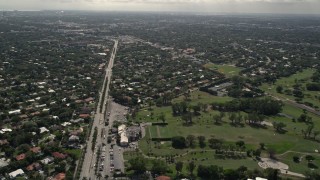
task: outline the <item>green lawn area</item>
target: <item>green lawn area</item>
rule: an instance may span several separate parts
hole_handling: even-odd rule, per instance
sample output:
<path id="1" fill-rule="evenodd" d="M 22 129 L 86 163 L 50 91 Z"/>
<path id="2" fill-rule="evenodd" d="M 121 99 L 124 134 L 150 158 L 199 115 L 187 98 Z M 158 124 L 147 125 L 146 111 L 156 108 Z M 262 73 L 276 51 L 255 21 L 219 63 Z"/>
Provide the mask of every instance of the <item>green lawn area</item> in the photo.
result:
<path id="1" fill-rule="evenodd" d="M 190 94 L 190 103 L 191 105 L 195 105 L 199 103 L 208 104 L 212 103 L 213 102 L 223 102 L 230 101 L 234 98 L 228 97 L 224 97 L 214 96 L 208 93 L 200 91 L 195 91 L 191 93 Z M 184 101 L 185 97 L 181 96 L 171 101 L 174 103 L 180 102 Z"/>
<path id="2" fill-rule="evenodd" d="M 283 92 L 287 90 L 293 90 L 293 85 L 297 84 L 295 83 L 301 84 L 303 95 L 304 93 L 304 97 L 302 101 L 303 102 L 307 102 L 311 103 L 315 106 L 316 106 L 320 107 L 320 100 L 315 97 L 316 96 L 320 96 L 320 92 L 318 91 L 310 91 L 306 90 L 306 84 L 311 82 L 310 78 L 315 71 L 314 69 L 306 69 L 302 71 L 288 77 L 281 78 L 277 80 L 275 84 L 264 83 L 260 88 L 266 92 L 273 95 L 286 99 L 294 100 L 297 98 L 292 95 L 289 95 L 285 93 L 279 93 L 276 90 L 277 86 L 279 86 L 279 85 L 283 87 Z"/>
<path id="3" fill-rule="evenodd" d="M 286 130 L 287 128 L 289 132 L 297 134 L 297 133 L 301 133 L 301 130 L 307 128 L 307 126 L 305 123 L 293 122 L 287 118 L 278 118 L 278 120 L 283 122 L 287 124 Z M 283 113 L 290 115 L 297 119 L 303 112 L 301 109 L 291 106 L 287 105 L 286 104 L 283 108 Z M 320 117 L 312 113 L 307 112 L 307 115 L 311 117 L 313 121 L 314 125 L 316 129 L 320 130 Z"/>
<path id="4" fill-rule="evenodd" d="M 216 70 L 221 73 L 226 75 L 228 77 L 236 75 L 240 74 L 239 73 L 242 69 L 233 65 L 226 64 L 222 65 L 221 65 L 210 63 L 206 64 L 205 63 L 204 67 L 210 69 Z"/>
<path id="5" fill-rule="evenodd" d="M 80 159 L 81 155 L 81 149 L 66 149 L 66 151 L 65 149 L 66 153 L 74 155 L 77 159 Z"/>
<path id="6" fill-rule="evenodd" d="M 289 170 L 292 171 L 302 173 L 304 173 L 311 170 L 308 166 L 308 161 L 304 158 L 307 156 L 299 153 L 291 152 L 290 152 L 284 155 L 279 157 L 280 160 L 285 163 L 289 165 Z M 314 154 L 316 155 L 311 155 L 316 158 L 315 159 L 315 160 L 311 162 L 320 168 L 320 155 Z M 298 163 L 294 162 L 293 159 L 294 156 L 300 157 L 301 159 L 302 160 Z M 316 171 L 320 169 L 315 169 Z"/>
<path id="7" fill-rule="evenodd" d="M 148 141 L 151 137 L 158 137 L 159 132 L 161 137 L 185 136 L 192 135 L 197 136 L 204 135 L 208 141 L 211 137 L 222 139 L 227 144 L 235 144 L 235 142 L 241 140 L 245 142 L 247 149 L 258 149 L 261 142 L 265 143 L 266 148 L 274 149 L 278 155 L 290 151 L 313 153 L 315 149 L 319 149 L 319 143 L 309 140 L 304 139 L 300 131 L 308 126 L 305 123 L 295 122 L 291 119 L 286 117 L 276 116 L 267 117 L 266 121 L 271 122 L 282 122 L 286 124 L 287 133 L 283 134 L 276 133 L 274 127 L 260 128 L 255 128 L 246 124 L 244 127 L 235 127 L 231 125 L 227 113 L 221 125 L 215 125 L 213 121 L 213 115 L 218 114 L 218 111 L 210 110 L 206 112 L 201 112 L 201 115 L 193 117 L 193 125 L 189 126 L 185 126 L 183 121 L 180 116 L 173 116 L 171 106 L 165 107 L 152 107 L 152 110 L 144 109 L 137 113 L 137 117 L 138 121 L 149 122 L 157 122 L 160 114 L 164 112 L 166 121 L 169 125 L 165 126 L 150 126 L 146 128 L 146 136 L 139 142 L 139 146 L 144 154 L 152 153 L 152 156 L 159 157 L 163 157 L 169 155 L 180 155 L 185 154 L 189 151 L 202 151 L 198 145 L 194 148 L 182 149 L 175 149 L 171 147 L 171 142 L 165 142 L 159 143 Z M 215 159 L 214 154 L 210 148 L 205 147 L 206 153 L 194 155 L 188 154 L 177 159 L 187 163 L 193 158 L 197 158 L 196 163 L 209 165 L 210 164 L 223 166 L 225 168 L 236 168 L 243 164 L 251 169 L 258 167 L 256 162 L 250 158 L 242 159 Z M 202 92 L 196 91 L 191 93 L 191 104 L 202 103 L 209 104 L 215 101 L 221 102 L 231 100 L 229 97 L 218 97 Z M 285 105 L 282 112 L 297 118 L 303 111 L 291 106 Z M 315 128 L 320 127 L 320 121 L 319 117 L 308 113 L 313 119 L 315 123 Z M 183 96 L 173 100 L 173 102 L 178 102 L 183 101 Z M 290 162 L 290 157 L 283 156 L 283 158 Z M 302 165 L 297 164 L 297 168 Z M 304 169 L 300 170 L 294 172 L 300 172 Z M 245 116 L 247 114 L 241 113 Z"/>

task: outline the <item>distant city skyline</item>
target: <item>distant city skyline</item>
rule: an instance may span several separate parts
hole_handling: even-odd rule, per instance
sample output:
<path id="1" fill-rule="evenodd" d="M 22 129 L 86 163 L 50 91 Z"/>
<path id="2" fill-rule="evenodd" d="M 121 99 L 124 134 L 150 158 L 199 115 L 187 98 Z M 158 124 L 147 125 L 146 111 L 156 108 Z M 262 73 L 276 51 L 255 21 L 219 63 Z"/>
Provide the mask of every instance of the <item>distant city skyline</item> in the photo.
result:
<path id="1" fill-rule="evenodd" d="M 265 13 L 288 14 L 320 14 L 320 0 L 22 0 L 0 0 L 0 10 L 88 10 L 111 11 L 158 11 L 181 12 L 194 12 L 217 13 Z"/>

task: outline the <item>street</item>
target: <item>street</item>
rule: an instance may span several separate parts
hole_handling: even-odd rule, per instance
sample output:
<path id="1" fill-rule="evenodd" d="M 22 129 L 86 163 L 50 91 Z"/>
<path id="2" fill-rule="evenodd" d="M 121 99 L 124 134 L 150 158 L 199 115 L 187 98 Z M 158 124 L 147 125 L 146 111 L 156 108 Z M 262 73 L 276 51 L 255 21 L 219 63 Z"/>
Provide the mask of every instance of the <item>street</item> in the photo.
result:
<path id="1" fill-rule="evenodd" d="M 81 171 L 80 178 L 81 180 L 85 177 L 92 180 L 97 178 L 96 174 L 100 173 L 99 172 L 100 167 L 105 170 L 104 161 L 98 162 L 97 164 L 97 158 L 100 161 L 101 157 L 97 157 L 98 148 L 102 153 L 103 147 L 108 152 L 110 148 L 108 145 L 104 146 L 104 144 L 107 144 L 107 137 L 109 128 L 112 127 L 112 123 L 110 120 L 109 125 L 105 126 L 106 117 L 104 117 L 107 111 L 110 107 L 109 105 L 111 101 L 109 97 L 109 92 L 112 73 L 112 69 L 114 62 L 115 57 L 118 47 L 118 40 L 115 40 L 114 48 L 113 48 L 107 68 L 105 69 L 106 71 L 102 88 L 100 92 L 100 96 L 95 115 L 92 124 L 92 128 L 91 133 L 87 142 L 86 151 Z M 92 145 L 93 135 L 95 127 L 97 127 L 97 131 L 98 133 L 94 150 L 92 152 Z M 102 170 L 104 171 L 100 172 L 102 178 L 106 175 L 110 175 L 110 171 Z M 103 95 L 103 91 L 105 87 L 106 89 L 104 96 Z M 100 110 L 100 106 L 103 102 L 101 112 Z M 97 168 L 97 173 L 94 170 Z M 104 159 L 108 161 L 107 157 Z M 99 167 L 95 168 L 98 164 Z M 104 134 L 101 133 L 104 132 Z M 105 163 L 108 164 L 110 163 Z"/>
<path id="2" fill-rule="evenodd" d="M 277 100 L 279 100 L 283 101 L 283 102 L 295 107 L 302 109 L 306 109 L 305 110 L 310 112 L 318 116 L 320 116 L 320 111 L 318 111 L 311 107 L 307 106 L 303 104 L 300 104 L 292 100 L 283 98 L 281 97 L 275 96 L 271 94 L 266 94 L 269 96 Z"/>

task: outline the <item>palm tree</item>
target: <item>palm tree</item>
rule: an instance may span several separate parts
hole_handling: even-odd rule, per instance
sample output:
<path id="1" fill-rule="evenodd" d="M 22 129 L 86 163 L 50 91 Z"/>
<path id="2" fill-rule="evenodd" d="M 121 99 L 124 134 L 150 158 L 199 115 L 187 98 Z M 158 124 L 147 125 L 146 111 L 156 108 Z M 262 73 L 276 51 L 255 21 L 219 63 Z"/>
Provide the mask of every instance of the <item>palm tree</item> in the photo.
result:
<path id="1" fill-rule="evenodd" d="M 98 179 L 100 180 L 101 176 L 102 177 L 101 173 L 98 173 L 97 176 Z"/>

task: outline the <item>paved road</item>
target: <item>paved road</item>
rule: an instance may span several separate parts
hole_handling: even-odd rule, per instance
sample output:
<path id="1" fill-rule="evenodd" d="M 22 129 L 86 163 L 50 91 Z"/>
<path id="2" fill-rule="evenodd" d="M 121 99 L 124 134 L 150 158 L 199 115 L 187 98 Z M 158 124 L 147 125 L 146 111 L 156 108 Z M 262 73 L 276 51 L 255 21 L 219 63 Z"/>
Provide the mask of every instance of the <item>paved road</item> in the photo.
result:
<path id="1" fill-rule="evenodd" d="M 105 120 L 104 114 L 108 114 L 106 112 L 111 100 L 109 98 L 109 91 L 112 73 L 112 69 L 114 62 L 115 57 L 118 47 L 118 40 L 115 40 L 114 48 L 113 49 L 106 71 L 103 84 L 102 89 L 100 92 L 100 96 L 96 111 L 90 136 L 88 141 L 87 142 L 87 149 L 84 160 L 81 172 L 80 178 L 81 180 L 84 176 L 85 177 L 92 180 L 97 178 L 94 166 L 95 166 L 97 162 L 95 161 L 97 160 L 96 153 L 100 147 L 102 151 L 103 143 L 106 143 L 106 139 L 108 132 L 109 126 L 105 126 L 104 122 Z M 94 130 L 96 126 L 98 130 L 98 133 L 95 147 L 93 151 L 91 150 Z M 103 98 L 102 96 L 103 96 L 102 92 L 105 87 L 106 87 L 106 92 Z M 100 105 L 103 101 L 102 110 L 100 114 Z M 104 128 L 105 130 L 105 136 L 101 134 L 103 130 Z M 102 177 L 104 177 L 104 173 L 101 173 Z M 102 164 L 99 161 L 99 166 Z M 98 166 L 98 171 L 99 173 L 99 168 Z"/>
<path id="2" fill-rule="evenodd" d="M 307 110 L 308 111 L 316 115 L 320 116 L 320 111 L 318 111 L 311 107 L 307 106 L 303 104 L 300 104 L 292 100 L 276 96 L 275 96 L 271 94 L 266 94 L 269 96 L 277 100 L 279 100 L 283 101 L 283 102 L 298 108 Z"/>

